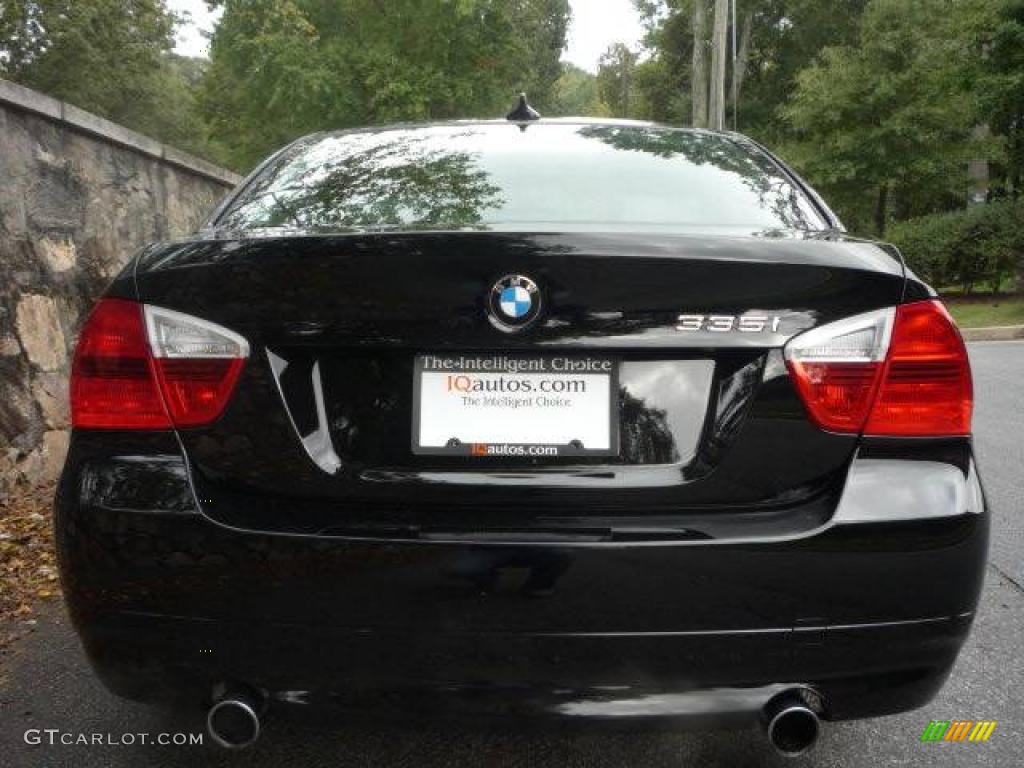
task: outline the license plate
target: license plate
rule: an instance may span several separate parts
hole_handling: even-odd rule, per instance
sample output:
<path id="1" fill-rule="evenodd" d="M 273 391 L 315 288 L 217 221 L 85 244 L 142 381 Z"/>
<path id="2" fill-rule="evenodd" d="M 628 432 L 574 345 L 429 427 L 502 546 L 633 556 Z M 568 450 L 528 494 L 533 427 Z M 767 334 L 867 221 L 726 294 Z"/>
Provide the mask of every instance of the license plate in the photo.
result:
<path id="1" fill-rule="evenodd" d="M 618 454 L 618 367 L 616 361 L 603 357 L 575 356 L 526 356 L 459 354 L 432 354 L 416 356 L 414 371 L 413 452 L 417 454 L 486 457 L 532 458 L 610 456 Z"/>

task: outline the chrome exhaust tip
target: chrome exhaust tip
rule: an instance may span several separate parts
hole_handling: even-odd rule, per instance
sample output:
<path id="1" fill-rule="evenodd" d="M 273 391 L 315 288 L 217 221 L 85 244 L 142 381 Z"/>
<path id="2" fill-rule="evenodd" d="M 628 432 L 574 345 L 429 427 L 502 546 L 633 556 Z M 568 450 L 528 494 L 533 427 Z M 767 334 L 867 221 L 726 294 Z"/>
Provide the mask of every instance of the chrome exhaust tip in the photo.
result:
<path id="1" fill-rule="evenodd" d="M 815 745 L 820 734 L 821 725 L 819 716 L 808 702 L 806 693 L 802 691 L 796 691 L 781 694 L 768 703 L 765 709 L 765 723 L 769 741 L 779 754 L 788 757 L 795 757 L 805 754 Z"/>
<path id="2" fill-rule="evenodd" d="M 233 694 L 219 700 L 210 707 L 206 720 L 207 730 L 214 743 L 226 749 L 239 750 L 251 746 L 259 738 L 261 727 L 260 717 L 257 712 L 257 702 L 248 696 Z"/>

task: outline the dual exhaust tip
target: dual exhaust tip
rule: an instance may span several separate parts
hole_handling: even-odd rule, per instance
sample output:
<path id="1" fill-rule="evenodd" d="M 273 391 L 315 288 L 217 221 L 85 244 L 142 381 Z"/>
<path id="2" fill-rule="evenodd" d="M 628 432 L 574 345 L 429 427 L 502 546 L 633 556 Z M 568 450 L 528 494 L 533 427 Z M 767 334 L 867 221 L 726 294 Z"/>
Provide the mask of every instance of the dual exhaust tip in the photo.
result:
<path id="1" fill-rule="evenodd" d="M 767 704 L 763 712 L 763 720 L 769 741 L 779 754 L 788 757 L 797 757 L 809 751 L 816 744 L 821 729 L 816 695 L 811 691 L 796 689 L 778 695 Z M 213 741 L 223 748 L 234 750 L 244 749 L 255 743 L 261 732 L 260 712 L 265 708 L 260 698 L 245 692 L 232 692 L 219 699 L 209 709 L 207 715 L 207 729 Z"/>

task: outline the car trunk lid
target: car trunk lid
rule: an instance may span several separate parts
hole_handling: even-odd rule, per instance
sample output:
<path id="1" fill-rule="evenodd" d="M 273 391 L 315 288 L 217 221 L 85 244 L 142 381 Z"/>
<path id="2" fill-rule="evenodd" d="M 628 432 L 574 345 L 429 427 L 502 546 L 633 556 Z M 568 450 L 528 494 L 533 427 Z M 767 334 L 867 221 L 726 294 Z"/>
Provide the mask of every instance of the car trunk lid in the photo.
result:
<path id="1" fill-rule="evenodd" d="M 140 301 L 208 319 L 246 337 L 253 351 L 231 402 L 217 423 L 180 432 L 205 513 L 239 526 L 318 531 L 408 531 L 520 530 L 524 522 L 559 520 L 565 526 L 635 517 L 651 522 L 660 516 L 725 509 L 770 510 L 819 497 L 840 481 L 857 442 L 854 436 L 829 434 L 812 425 L 785 369 L 780 348 L 795 334 L 833 320 L 900 302 L 904 279 L 902 264 L 880 246 L 846 239 L 607 234 L 406 233 L 398 234 L 198 240 L 153 248 L 139 259 L 136 277 Z M 615 448 L 598 455 L 446 455 L 415 450 L 416 370 L 426 355 L 440 359 L 571 360 L 610 361 L 616 373 L 611 408 Z M 543 296 L 543 307 L 533 326 L 506 334 L 488 319 L 491 289 L 506 275 L 528 275 Z"/>

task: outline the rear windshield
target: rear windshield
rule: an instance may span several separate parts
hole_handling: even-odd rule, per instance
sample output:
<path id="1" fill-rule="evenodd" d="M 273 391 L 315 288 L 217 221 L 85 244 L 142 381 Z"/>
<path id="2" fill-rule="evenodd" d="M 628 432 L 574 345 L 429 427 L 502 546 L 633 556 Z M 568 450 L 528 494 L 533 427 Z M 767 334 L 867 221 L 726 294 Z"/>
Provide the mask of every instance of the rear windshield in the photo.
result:
<path id="1" fill-rule="evenodd" d="M 215 226 L 235 230 L 278 228 L 331 231 L 426 230 L 569 231 L 684 231 L 718 229 L 758 232 L 784 230 L 819 230 L 828 226 L 818 211 L 772 160 L 755 148 L 722 135 L 642 126 L 539 124 L 522 131 L 514 124 L 464 124 L 318 135 L 296 144 L 274 159 L 216 220 Z"/>

